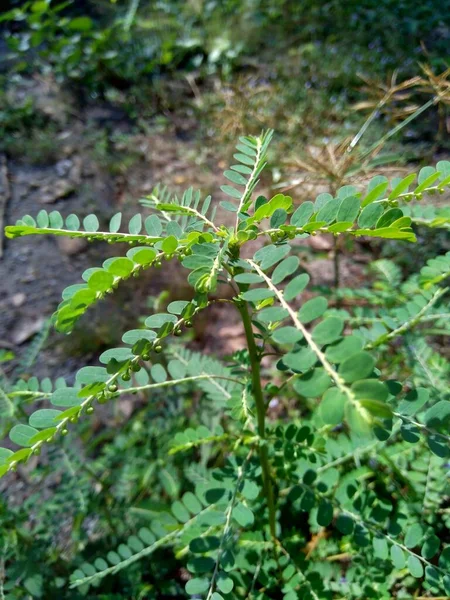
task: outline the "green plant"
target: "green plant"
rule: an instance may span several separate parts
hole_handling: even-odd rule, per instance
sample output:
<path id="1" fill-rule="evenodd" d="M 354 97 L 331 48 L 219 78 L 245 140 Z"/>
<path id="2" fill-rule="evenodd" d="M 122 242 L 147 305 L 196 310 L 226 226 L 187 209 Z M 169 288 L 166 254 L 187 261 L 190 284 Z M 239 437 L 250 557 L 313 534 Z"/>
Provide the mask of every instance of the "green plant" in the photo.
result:
<path id="1" fill-rule="evenodd" d="M 375 176 L 363 194 L 349 185 L 294 207 L 290 196 L 254 197 L 273 132 L 257 137 L 240 137 L 234 165 L 224 173 L 229 182 L 221 190 L 231 199 L 220 204 L 234 224 L 218 225 L 210 199 L 189 188 L 180 199 L 159 188 L 141 203 L 153 211 L 144 220 L 140 213 L 131 218 L 127 232 L 120 232 L 121 214 L 115 214 L 104 232 L 94 214 L 81 219 L 41 210 L 36 219 L 28 215 L 5 230 L 9 239 L 29 235 L 60 235 L 131 244 L 128 253 L 83 272 L 83 281 L 66 289 L 52 322 L 59 331 L 67 334 L 88 309 L 128 278 L 168 260 L 180 260 L 193 291 L 191 300 L 170 302 L 166 311 L 150 315 L 142 328 L 125 332 L 122 347 L 109 349 L 100 356 L 101 366 L 86 366 L 78 372 L 74 383 L 31 380 L 5 392 L 6 398 L 51 403 L 30 414 L 27 424 L 15 424 L 8 435 L 19 450 L 0 449 L 0 476 L 19 468 L 48 444 L 60 440 L 102 404 L 113 404 L 129 394 L 148 394 L 150 408 L 161 401 L 173 415 L 157 422 L 161 432 L 146 481 L 158 481 L 154 492 L 163 502 L 155 513 L 148 509 L 145 523 L 132 522 L 131 536 L 119 525 L 123 541 L 100 557 L 89 547 L 72 575 L 70 587 L 93 598 L 106 576 L 133 570 L 139 560 L 156 571 L 147 578 L 154 597 L 241 598 L 386 598 L 450 592 L 445 470 L 449 455 L 448 425 L 450 414 L 448 390 L 427 377 L 427 370 L 448 374 L 448 363 L 434 348 L 419 362 L 414 336 L 431 345 L 436 335 L 448 335 L 445 280 L 450 274 L 450 253 L 431 259 L 416 276 L 402 283 L 400 271 L 389 260 L 374 264 L 380 280 L 365 294 L 342 290 L 341 295 L 349 301 L 367 299 L 368 311 L 360 313 L 358 307 L 332 308 L 324 294 L 298 301 L 310 282 L 293 251 L 296 240 L 320 233 L 416 242 L 412 218 L 404 213 L 404 205 L 421 199 L 423 195 L 443 192 L 450 184 L 450 162 L 422 169 L 415 187 L 415 173 L 391 182 Z M 167 342 L 192 326 L 197 314 L 221 300 L 238 310 L 247 345 L 223 363 Z M 185 586 L 181 575 L 170 574 L 174 562 L 190 572 Z M 147 429 L 139 425 L 134 434 L 147 444 Z M 123 499 L 139 468 L 133 464 L 134 475 L 124 481 Z M 398 339 L 408 341 L 411 352 L 399 352 Z M 261 241 L 255 253 L 247 251 L 249 242 Z M 221 293 L 221 283 L 231 287 L 232 295 Z M 198 400 L 185 389 L 199 389 Z M 271 414 L 274 405 L 282 409 L 278 417 Z M 191 413 L 187 422 L 182 421 L 184 408 Z M 168 402 L 171 390 L 180 402 Z M 184 454 L 188 462 L 176 462 Z"/>

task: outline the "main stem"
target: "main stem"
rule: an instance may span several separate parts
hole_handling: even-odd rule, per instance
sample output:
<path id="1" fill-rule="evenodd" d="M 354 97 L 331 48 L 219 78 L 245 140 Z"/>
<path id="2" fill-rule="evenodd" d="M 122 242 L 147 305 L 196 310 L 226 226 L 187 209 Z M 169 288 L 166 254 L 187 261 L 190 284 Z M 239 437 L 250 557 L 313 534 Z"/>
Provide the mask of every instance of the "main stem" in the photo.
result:
<path id="1" fill-rule="evenodd" d="M 244 326 L 249 354 L 252 380 L 252 389 L 255 402 L 257 417 L 257 427 L 259 436 L 262 441 L 259 446 L 259 454 L 263 475 L 264 492 L 266 496 L 269 514 L 269 525 L 272 538 L 276 543 L 276 511 L 272 481 L 271 479 L 265 430 L 265 415 L 266 411 L 261 384 L 261 379 L 260 358 L 254 336 L 250 315 L 246 303 L 238 303 L 237 307 L 241 315 Z"/>

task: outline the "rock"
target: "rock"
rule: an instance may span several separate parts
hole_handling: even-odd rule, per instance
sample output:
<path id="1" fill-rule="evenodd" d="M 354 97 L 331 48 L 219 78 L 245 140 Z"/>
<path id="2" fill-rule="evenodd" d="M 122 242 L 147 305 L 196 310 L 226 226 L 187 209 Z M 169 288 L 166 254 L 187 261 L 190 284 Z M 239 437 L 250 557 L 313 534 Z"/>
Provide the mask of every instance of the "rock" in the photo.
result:
<path id="1" fill-rule="evenodd" d="M 48 184 L 41 188 L 40 197 L 40 201 L 45 204 L 53 203 L 68 196 L 75 191 L 75 187 L 74 182 L 68 179 L 60 179 Z"/>
<path id="2" fill-rule="evenodd" d="M 11 334 L 11 339 L 15 345 L 20 345 L 22 344 L 41 330 L 44 323 L 44 318 L 40 317 L 36 319 L 28 318 L 24 318 L 19 321 L 18 324 L 13 327 Z"/>
<path id="3" fill-rule="evenodd" d="M 14 294 L 11 298 L 11 303 L 13 306 L 17 308 L 23 305 L 26 299 L 26 295 L 23 293 L 16 293 L 18 294 Z"/>
<path id="4" fill-rule="evenodd" d="M 58 177 L 66 177 L 69 173 L 71 169 L 73 166 L 73 161 L 68 159 L 64 159 L 56 163 L 55 168 Z"/>
<path id="5" fill-rule="evenodd" d="M 155 184 L 154 183 L 150 181 L 145 181 L 141 186 L 141 192 L 144 194 L 152 192 L 155 186 Z"/>
<path id="6" fill-rule="evenodd" d="M 82 174 L 83 162 L 80 156 L 75 156 L 72 160 L 72 165 L 69 172 L 69 179 L 77 186 L 79 186 L 82 180 Z"/>
<path id="7" fill-rule="evenodd" d="M 88 244 L 83 238 L 77 238 L 57 237 L 57 244 L 61 252 L 69 256 L 72 256 L 84 251 Z"/>

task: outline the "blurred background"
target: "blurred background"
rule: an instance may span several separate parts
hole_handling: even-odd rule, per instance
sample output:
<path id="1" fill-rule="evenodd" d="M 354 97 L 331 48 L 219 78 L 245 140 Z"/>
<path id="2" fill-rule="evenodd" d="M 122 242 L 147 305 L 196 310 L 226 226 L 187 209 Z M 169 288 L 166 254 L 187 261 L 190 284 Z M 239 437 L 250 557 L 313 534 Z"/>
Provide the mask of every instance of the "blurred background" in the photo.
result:
<path id="1" fill-rule="evenodd" d="M 119 210 L 129 217 L 139 210 L 139 201 L 161 183 L 177 193 L 193 185 L 218 203 L 225 198 L 219 188 L 238 136 L 272 128 L 276 131 L 260 190 L 267 194 L 289 191 L 296 203 L 347 184 L 361 186 L 377 173 L 392 177 L 450 157 L 450 4 L 448 0 L 300 0 L 101 0 L 4 2 L 0 17 L 0 229 L 27 214 L 36 215 L 41 208 L 84 216 L 93 211 L 103 225 Z M 0 233 L 0 374 L 13 380 L 19 377 L 65 377 L 69 382 L 79 367 L 94 363 L 103 349 L 120 343 L 122 331 L 138 326 L 140 317 L 172 300 L 191 297 L 181 269 L 172 265 L 132 281 L 82 319 L 69 339 L 53 332 L 48 323 L 65 287 L 79 281 L 82 271 L 121 251 L 102 244 L 88 246 L 78 239 L 32 237 L 11 241 Z M 394 242 L 360 241 L 338 248 L 327 238 L 303 240 L 299 253 L 316 289 L 340 286 L 360 288 L 374 259 L 394 257 L 406 276 L 436 253 L 450 249 L 449 230 L 418 228 L 418 244 L 406 247 Z M 207 316 L 217 324 L 213 332 L 200 320 L 192 334 L 191 347 L 224 356 L 241 347 L 241 331 L 223 305 Z M 51 554 L 55 536 L 39 530 L 39 545 L 31 544 L 22 558 L 27 560 L 45 550 L 49 565 L 60 560 Z M 47 597 L 39 573 L 27 576 L 21 590 L 7 598 Z M 9 499 L 19 507 L 30 494 L 29 482 L 18 479 L 9 491 Z M 75 531 L 70 542 L 64 541 L 67 557 L 84 543 L 87 533 L 71 521 L 67 526 Z M 125 446 L 131 448 L 137 432 L 117 438 L 110 457 L 110 468 Z M 126 400 L 108 421 L 118 426 L 134 407 Z M 119 497 L 127 498 L 128 473 L 123 471 Z M 6 511 L 1 518 L 19 520 Z M 78 598 L 75 592 L 59 597 Z M 67 496 L 74 494 L 69 481 Z M 338 274 L 335 256 L 340 255 Z M 86 429 L 85 441 L 93 434 Z"/>

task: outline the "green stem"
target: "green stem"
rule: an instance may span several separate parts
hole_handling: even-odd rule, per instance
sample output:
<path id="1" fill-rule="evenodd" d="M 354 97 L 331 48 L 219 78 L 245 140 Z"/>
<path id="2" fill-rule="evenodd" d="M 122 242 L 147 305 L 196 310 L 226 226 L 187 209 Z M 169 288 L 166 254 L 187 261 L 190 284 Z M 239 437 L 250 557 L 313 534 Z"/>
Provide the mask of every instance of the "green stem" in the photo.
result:
<path id="1" fill-rule="evenodd" d="M 246 303 L 237 303 L 237 307 L 241 315 L 245 331 L 250 360 L 252 383 L 252 389 L 255 401 L 257 417 L 257 427 L 259 436 L 263 442 L 259 444 L 259 454 L 263 475 L 264 488 L 269 512 L 269 525 L 272 538 L 276 542 L 276 510 L 273 487 L 271 478 L 265 429 L 265 415 L 266 411 L 261 384 L 261 378 L 260 359 L 254 336 L 250 315 Z"/>

